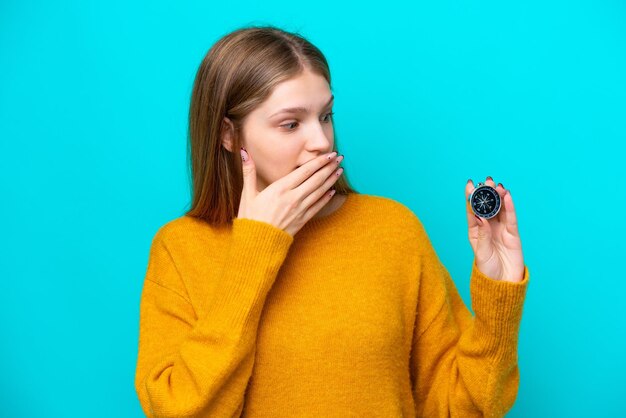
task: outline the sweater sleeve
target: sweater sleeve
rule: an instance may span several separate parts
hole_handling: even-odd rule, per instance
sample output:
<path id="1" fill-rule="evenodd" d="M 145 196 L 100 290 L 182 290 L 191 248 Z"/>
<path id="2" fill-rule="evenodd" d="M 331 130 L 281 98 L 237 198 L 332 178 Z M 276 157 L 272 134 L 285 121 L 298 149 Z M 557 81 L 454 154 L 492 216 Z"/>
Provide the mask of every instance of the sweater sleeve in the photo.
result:
<path id="1" fill-rule="evenodd" d="M 517 348 L 522 309 L 529 278 L 528 268 L 524 265 L 524 276 L 521 282 L 514 283 L 492 279 L 479 271 L 474 260 L 470 278 L 470 292 L 475 316 L 470 313 L 459 294 L 449 273 L 439 260 L 430 242 L 426 240 L 425 250 L 421 257 L 419 294 L 410 365 L 417 416 L 484 417 L 503 417 L 512 406 L 516 398 L 519 384 L 519 372 L 517 360 Z"/>
<path id="2" fill-rule="evenodd" d="M 238 417 L 242 411 L 245 391 L 253 368 L 258 324 L 266 297 L 287 254 L 294 237 L 269 223 L 236 217 L 233 221 L 232 238 L 222 270 L 216 273 L 216 277 L 193 278 L 197 280 L 217 281 L 215 290 L 204 315 L 198 319 L 184 288 L 162 227 L 153 239 L 140 302 L 139 343 L 135 380 L 135 388 L 143 410 L 147 417 Z"/>

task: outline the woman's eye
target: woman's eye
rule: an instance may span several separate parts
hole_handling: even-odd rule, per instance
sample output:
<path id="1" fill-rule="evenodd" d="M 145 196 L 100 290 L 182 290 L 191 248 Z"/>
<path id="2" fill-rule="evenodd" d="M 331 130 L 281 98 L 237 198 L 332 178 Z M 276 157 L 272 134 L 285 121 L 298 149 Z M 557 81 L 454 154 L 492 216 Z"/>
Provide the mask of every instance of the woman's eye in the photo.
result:
<path id="1" fill-rule="evenodd" d="M 291 122 L 293 123 L 283 124 L 285 125 L 281 125 L 279 126 L 284 127 L 288 129 L 289 130 L 291 130 L 295 128 L 296 127 L 290 128 L 291 125 L 294 125 L 298 123 L 296 122 Z"/>
<path id="2" fill-rule="evenodd" d="M 288 130 L 294 130 L 298 122 L 292 122 L 290 123 L 289 123 L 281 125 L 280 126 L 285 128 Z M 335 112 L 329 112 L 324 115 L 323 120 L 326 124 L 327 123 L 331 122 L 332 118 L 331 118 L 334 113 Z"/>

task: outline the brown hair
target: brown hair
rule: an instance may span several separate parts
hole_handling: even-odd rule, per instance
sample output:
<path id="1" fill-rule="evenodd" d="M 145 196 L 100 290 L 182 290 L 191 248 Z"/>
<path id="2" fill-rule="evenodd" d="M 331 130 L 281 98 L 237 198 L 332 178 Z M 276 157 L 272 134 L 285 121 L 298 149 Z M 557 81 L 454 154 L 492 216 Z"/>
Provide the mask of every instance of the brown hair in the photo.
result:
<path id="1" fill-rule="evenodd" d="M 324 77 L 330 86 L 331 80 L 328 63 L 321 51 L 299 34 L 287 32 L 274 26 L 248 26 L 234 31 L 224 36 L 213 45 L 204 58 L 197 72 L 193 86 L 189 114 L 188 151 L 190 182 L 192 199 L 191 206 L 186 215 L 202 219 L 213 225 L 229 223 L 237 216 L 243 184 L 242 162 L 239 151 L 241 144 L 240 135 L 245 117 L 267 98 L 277 84 L 298 75 L 306 69 Z M 231 120 L 235 129 L 231 152 L 222 145 L 223 120 L 226 115 Z M 358 193 L 349 184 L 345 173 L 335 182 L 334 187 L 338 194 Z M 337 150 L 336 134 L 333 150 Z"/>

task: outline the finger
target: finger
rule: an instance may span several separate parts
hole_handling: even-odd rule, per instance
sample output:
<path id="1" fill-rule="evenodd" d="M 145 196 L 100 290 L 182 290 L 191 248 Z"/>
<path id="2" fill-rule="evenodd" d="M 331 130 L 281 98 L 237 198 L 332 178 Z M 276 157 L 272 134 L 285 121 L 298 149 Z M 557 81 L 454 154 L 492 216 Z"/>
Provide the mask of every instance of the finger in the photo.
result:
<path id="1" fill-rule="evenodd" d="M 465 186 L 466 210 L 469 234 L 471 242 L 475 238 L 477 245 L 474 249 L 477 255 L 480 253 L 485 254 L 490 251 L 489 243 L 491 235 L 491 227 L 487 219 L 478 216 L 473 212 L 469 198 L 471 194 L 476 188 L 472 180 L 470 178 Z"/>
<path id="2" fill-rule="evenodd" d="M 518 235 L 517 219 L 510 191 L 505 188 L 502 183 L 498 183 L 497 187 L 495 188 L 499 195 L 501 199 L 501 208 L 499 213 L 497 216 L 500 222 L 505 225 L 507 230 L 514 235 Z"/>
<path id="3" fill-rule="evenodd" d="M 506 217 L 505 225 L 507 230 L 514 235 L 519 235 L 518 227 L 517 218 L 513 201 L 510 191 L 507 189 L 503 198 L 503 205 L 505 209 Z"/>
<path id="4" fill-rule="evenodd" d="M 332 152 L 317 157 L 305 163 L 289 174 L 274 183 L 284 187 L 288 190 L 294 189 L 305 181 L 322 168 L 331 162 L 337 154 L 337 152 Z"/>
<path id="5" fill-rule="evenodd" d="M 503 199 L 506 192 L 504 186 L 500 183 L 496 186 L 494 179 L 490 176 L 486 176 L 485 184 L 495 189 L 498 194 L 500 198 L 500 209 L 497 215 L 488 221 L 496 221 L 504 223 L 506 222 L 506 216 L 507 214 L 504 205 Z"/>
<path id="6" fill-rule="evenodd" d="M 332 198 L 336 192 L 333 190 L 324 193 L 318 198 L 316 202 L 311 205 L 304 213 L 304 217 L 307 222 L 325 206 Z M 314 195 L 310 195 L 309 198 L 312 196 Z"/>
<path id="7" fill-rule="evenodd" d="M 322 186 L 310 193 L 302 199 L 302 204 L 304 207 L 308 207 L 314 204 L 316 201 L 320 200 L 322 195 L 332 197 L 332 195 L 329 196 L 328 190 L 336 183 L 340 177 L 341 173 L 338 169 L 332 172 L 334 173 L 327 177 Z M 341 156 L 338 158 L 342 158 Z"/>
<path id="8" fill-rule="evenodd" d="M 466 211 L 467 219 L 469 228 L 475 227 L 481 225 L 480 219 L 476 216 L 471 207 L 471 203 L 469 202 L 469 198 L 471 194 L 475 188 L 473 181 L 469 179 L 466 184 L 465 189 Z"/>
<path id="9" fill-rule="evenodd" d="M 500 198 L 500 209 L 498 215 L 495 217 L 502 223 L 506 223 L 507 215 L 508 215 L 504 202 L 504 196 L 505 196 L 507 192 L 502 183 L 498 183 L 498 185 L 494 188 L 498 194 Z"/>
<path id="10" fill-rule="evenodd" d="M 240 151 L 242 160 L 243 184 L 242 199 L 246 199 L 250 202 L 256 195 L 256 169 L 254 161 L 253 161 L 250 153 L 244 148 L 242 146 Z"/>

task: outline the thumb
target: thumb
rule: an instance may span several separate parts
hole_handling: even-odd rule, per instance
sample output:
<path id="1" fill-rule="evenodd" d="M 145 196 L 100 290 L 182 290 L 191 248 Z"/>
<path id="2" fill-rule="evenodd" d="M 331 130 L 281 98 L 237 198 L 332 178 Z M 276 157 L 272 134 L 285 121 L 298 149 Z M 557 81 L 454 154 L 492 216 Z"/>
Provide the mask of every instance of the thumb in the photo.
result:
<path id="1" fill-rule="evenodd" d="M 492 239 L 492 232 L 491 225 L 488 220 L 474 215 L 478 226 L 476 234 L 477 234 L 477 239 L 475 251 L 475 255 L 478 260 L 487 260 L 494 251 Z"/>
<path id="2" fill-rule="evenodd" d="M 252 198 L 255 196 L 256 188 L 256 172 L 255 165 L 250 155 L 245 148 L 241 147 L 240 151 L 242 159 L 243 183 L 243 196 Z"/>

